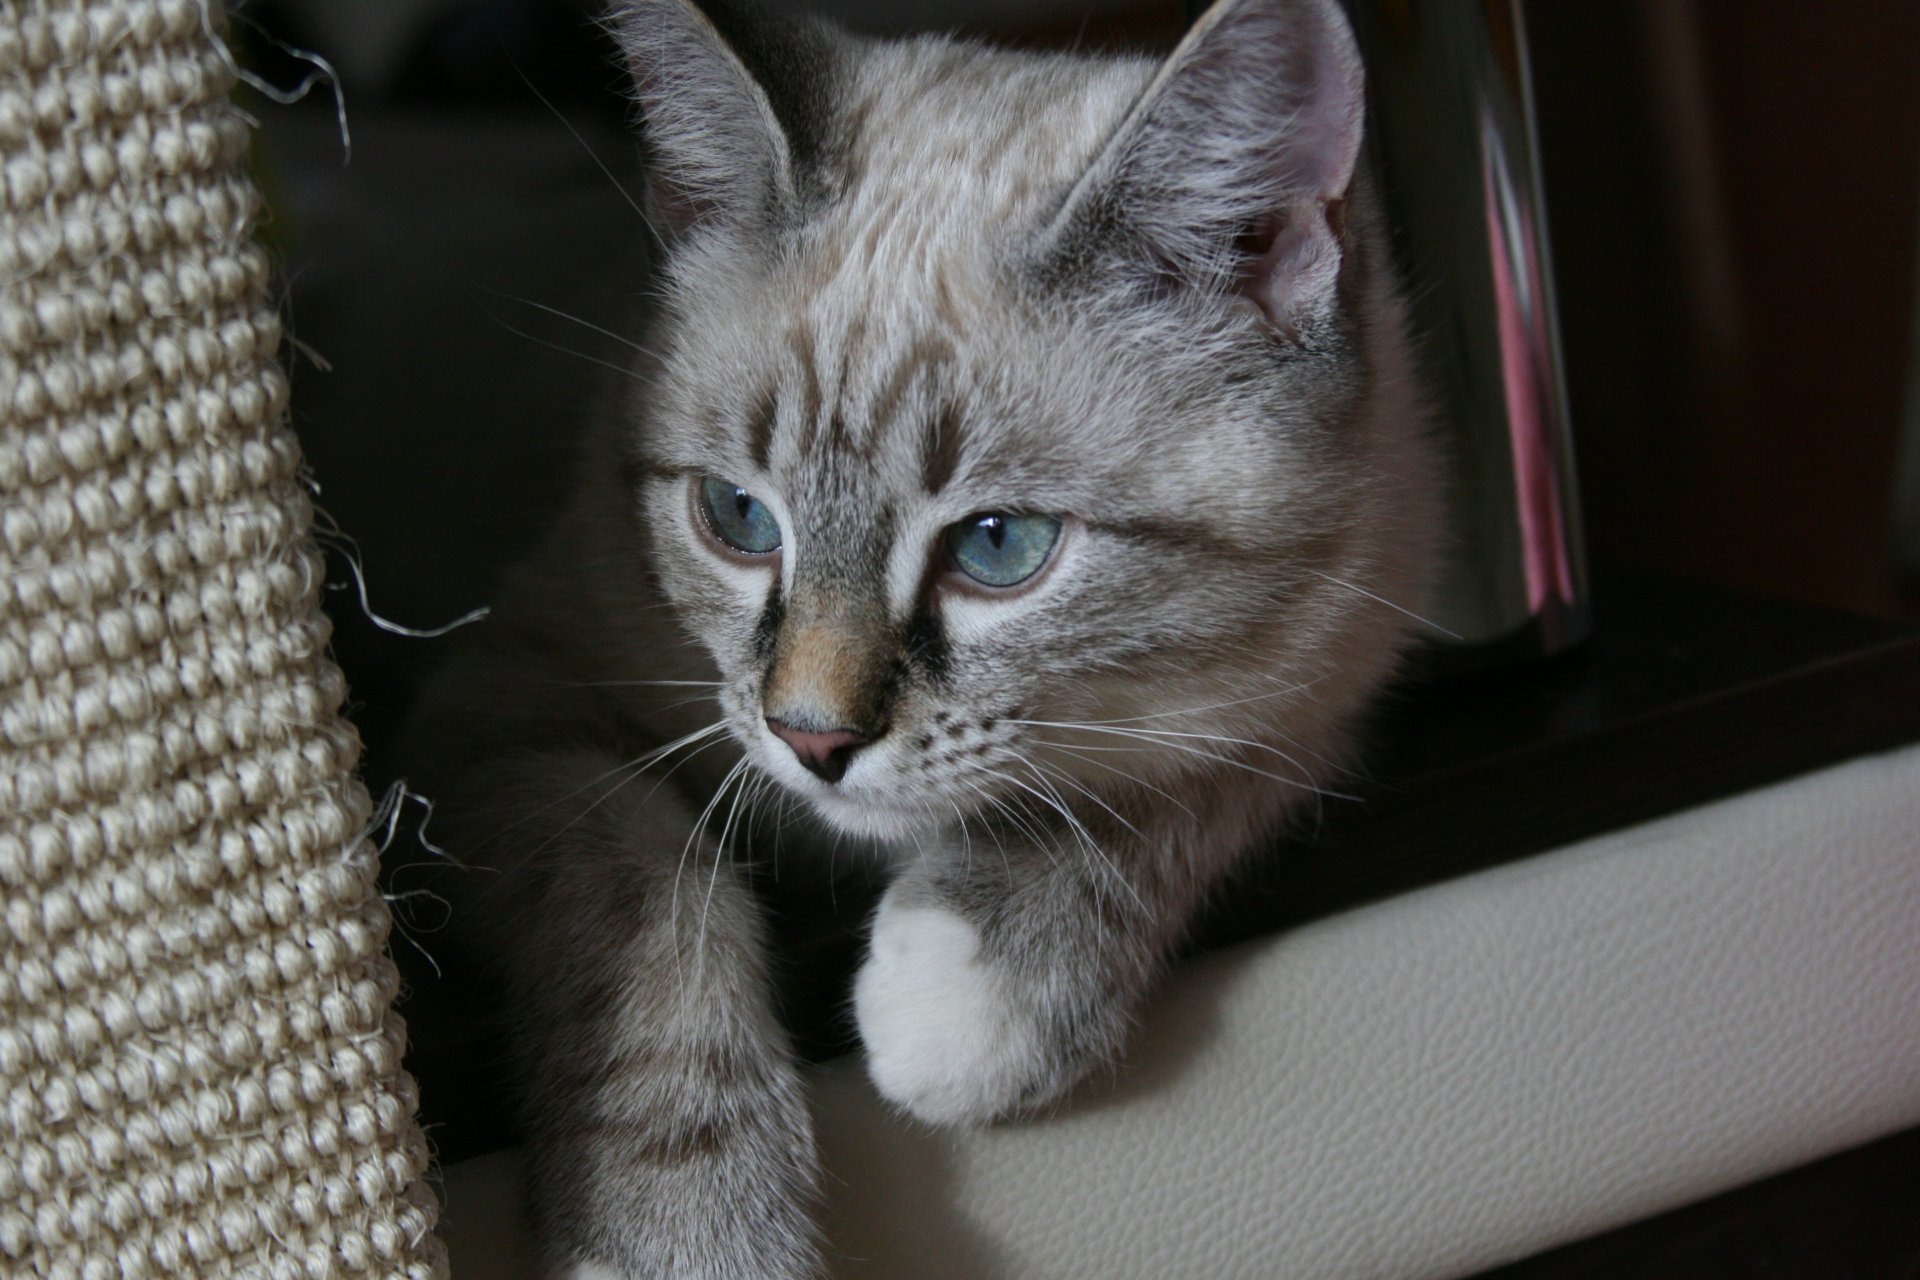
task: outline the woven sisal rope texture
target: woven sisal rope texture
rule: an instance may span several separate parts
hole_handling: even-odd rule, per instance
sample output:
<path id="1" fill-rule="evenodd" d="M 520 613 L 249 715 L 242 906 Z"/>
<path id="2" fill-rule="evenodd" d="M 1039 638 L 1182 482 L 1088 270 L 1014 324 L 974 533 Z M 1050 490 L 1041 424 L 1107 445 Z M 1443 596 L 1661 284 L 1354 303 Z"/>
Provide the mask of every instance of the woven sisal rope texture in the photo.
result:
<path id="1" fill-rule="evenodd" d="M 346 685 L 329 656 L 299 450 L 285 423 L 287 391 L 266 257 L 250 236 L 260 199 L 242 169 L 249 127 L 226 99 L 233 77 L 208 0 L 0 0 L 0 1199 L 0 1274 L 54 1277 L 432 1277 L 446 1274 L 399 1018 L 365 791 L 355 779 L 359 740 L 339 714 Z"/>

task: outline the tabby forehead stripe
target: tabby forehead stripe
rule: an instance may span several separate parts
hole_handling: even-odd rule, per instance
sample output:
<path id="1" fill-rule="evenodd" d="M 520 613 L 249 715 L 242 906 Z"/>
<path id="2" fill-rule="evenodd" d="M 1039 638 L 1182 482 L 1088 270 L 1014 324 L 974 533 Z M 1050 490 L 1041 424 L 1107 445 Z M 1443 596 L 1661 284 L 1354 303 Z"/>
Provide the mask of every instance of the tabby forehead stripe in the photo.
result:
<path id="1" fill-rule="evenodd" d="M 872 442 L 877 446 L 883 434 L 898 416 L 901 403 L 916 378 L 952 361 L 954 353 L 953 345 L 941 335 L 923 335 L 915 341 L 897 366 L 874 404 L 871 412 Z"/>
<path id="2" fill-rule="evenodd" d="M 1220 535 L 1200 522 L 1168 519 L 1131 519 L 1112 521 L 1089 520 L 1087 524 L 1092 530 L 1136 541 L 1156 543 L 1200 554 L 1228 558 L 1248 558 L 1261 556 L 1261 549 L 1244 546 Z"/>
<path id="3" fill-rule="evenodd" d="M 866 321 L 864 315 L 856 315 L 840 342 L 840 362 L 827 425 L 829 446 L 836 449 L 846 449 L 850 443 L 846 422 L 847 390 L 855 365 L 861 361 L 861 350 L 865 343 Z"/>
<path id="4" fill-rule="evenodd" d="M 823 406 L 821 386 L 816 363 L 814 334 L 804 321 L 794 323 L 788 334 L 788 342 L 794 356 L 800 367 L 803 380 L 803 397 L 801 421 L 805 432 L 805 447 L 810 450 L 816 443 Z"/>
<path id="5" fill-rule="evenodd" d="M 638 495 L 649 481 L 677 481 L 685 474 L 681 469 L 667 465 L 653 458 L 642 455 L 626 457 L 620 464 L 620 474 L 622 487 L 631 494 Z"/>
<path id="6" fill-rule="evenodd" d="M 958 469 L 961 449 L 961 417 L 957 406 L 950 401 L 943 401 L 934 413 L 928 425 L 926 447 L 922 462 L 922 479 L 925 490 L 931 495 L 937 495 L 943 491 Z"/>
<path id="7" fill-rule="evenodd" d="M 777 399 L 774 387 L 769 384 L 762 386 L 753 401 L 747 419 L 747 450 L 749 458 L 756 469 L 764 473 L 769 465 L 777 413 Z"/>

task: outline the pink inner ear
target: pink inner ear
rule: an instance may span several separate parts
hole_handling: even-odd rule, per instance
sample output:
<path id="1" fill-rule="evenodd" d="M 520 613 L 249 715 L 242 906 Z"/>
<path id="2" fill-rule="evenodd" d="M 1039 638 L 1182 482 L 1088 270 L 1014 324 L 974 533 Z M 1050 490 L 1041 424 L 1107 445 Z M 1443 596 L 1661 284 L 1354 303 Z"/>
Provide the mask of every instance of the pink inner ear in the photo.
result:
<path id="1" fill-rule="evenodd" d="M 1339 239 L 1329 219 L 1330 207 L 1316 200 L 1291 204 L 1277 220 L 1264 248 L 1257 243 L 1249 247 L 1260 254 L 1248 264 L 1244 290 L 1275 329 L 1291 340 L 1297 340 L 1301 322 L 1330 303 L 1337 281 L 1341 259 Z"/>

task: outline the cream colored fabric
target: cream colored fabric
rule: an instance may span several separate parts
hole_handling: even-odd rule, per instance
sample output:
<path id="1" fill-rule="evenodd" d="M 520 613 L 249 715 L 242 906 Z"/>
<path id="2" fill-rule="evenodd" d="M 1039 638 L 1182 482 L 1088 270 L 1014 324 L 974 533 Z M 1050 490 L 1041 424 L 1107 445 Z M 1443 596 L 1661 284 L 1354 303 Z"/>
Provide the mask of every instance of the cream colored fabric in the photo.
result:
<path id="1" fill-rule="evenodd" d="M 339 714 L 346 686 L 329 658 L 299 450 L 284 422 L 287 393 L 266 255 L 250 240 L 259 197 L 241 171 L 249 129 L 226 99 L 233 72 L 216 38 L 217 10 L 198 0 L 12 0 L 0 5 L 0 1056 L 0 1274 L 55 1277 L 431 1277 L 445 1274 L 411 1083 L 400 1067 L 405 1030 L 389 1006 L 396 987 L 363 790 L 353 778 L 359 741 Z"/>

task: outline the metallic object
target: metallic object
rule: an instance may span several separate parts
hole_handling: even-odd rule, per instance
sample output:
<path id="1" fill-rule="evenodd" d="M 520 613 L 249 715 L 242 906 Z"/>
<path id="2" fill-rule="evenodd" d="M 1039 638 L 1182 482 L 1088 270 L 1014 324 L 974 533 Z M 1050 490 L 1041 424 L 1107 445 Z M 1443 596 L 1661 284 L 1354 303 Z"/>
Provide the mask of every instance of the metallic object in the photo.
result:
<path id="1" fill-rule="evenodd" d="M 1552 653 L 1584 639 L 1590 627 L 1587 580 L 1536 152 L 1524 34 L 1518 0 L 1351 0 L 1354 25 L 1368 63 L 1375 159 L 1427 377 L 1440 399 L 1440 430 L 1451 466 L 1449 569 L 1432 612 L 1434 621 L 1466 644 L 1527 653 Z"/>

